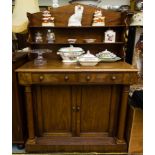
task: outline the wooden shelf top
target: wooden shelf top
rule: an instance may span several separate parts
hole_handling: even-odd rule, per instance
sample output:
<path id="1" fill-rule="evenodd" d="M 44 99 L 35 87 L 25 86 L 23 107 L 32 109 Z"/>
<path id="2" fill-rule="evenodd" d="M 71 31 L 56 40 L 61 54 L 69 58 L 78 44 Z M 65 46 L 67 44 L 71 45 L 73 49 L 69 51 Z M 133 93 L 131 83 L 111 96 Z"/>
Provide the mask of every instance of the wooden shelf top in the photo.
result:
<path id="1" fill-rule="evenodd" d="M 99 63 L 95 66 L 82 66 L 79 64 L 75 63 L 69 64 L 65 64 L 60 60 L 48 60 L 46 65 L 39 67 L 35 66 L 33 61 L 28 62 L 16 70 L 16 72 L 137 72 L 137 69 L 135 68 L 131 65 L 127 63 L 122 61 L 106 63 L 102 62 Z"/>
<path id="2" fill-rule="evenodd" d="M 96 45 L 109 44 L 125 44 L 125 42 L 116 42 L 112 43 L 100 42 L 86 43 L 57 43 L 59 42 L 49 43 L 45 42 L 41 43 L 37 43 L 28 41 L 29 44 L 38 45 Z"/>
<path id="3" fill-rule="evenodd" d="M 114 28 L 127 27 L 124 25 L 108 25 L 104 26 L 53 26 L 55 27 L 51 26 L 29 26 L 29 28 L 39 28 L 46 29 L 50 28 L 51 30 L 51 28 L 56 29 L 84 29 L 82 28 L 86 29 L 90 29 L 91 27 L 91 29 L 102 28 Z"/>
<path id="4" fill-rule="evenodd" d="M 23 58 L 23 59 L 27 57 L 28 53 L 26 52 L 13 52 L 12 55 L 12 62 L 15 62 Z"/>

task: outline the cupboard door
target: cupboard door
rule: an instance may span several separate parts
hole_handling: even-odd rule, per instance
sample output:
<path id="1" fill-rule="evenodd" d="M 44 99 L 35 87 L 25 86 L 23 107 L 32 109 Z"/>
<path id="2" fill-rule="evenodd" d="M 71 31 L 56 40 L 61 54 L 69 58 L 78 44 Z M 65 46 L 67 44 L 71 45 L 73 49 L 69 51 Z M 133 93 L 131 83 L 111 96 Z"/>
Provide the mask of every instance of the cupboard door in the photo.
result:
<path id="1" fill-rule="evenodd" d="M 111 93 L 111 86 L 82 86 L 81 89 L 81 101 L 77 102 L 78 106 L 80 107 L 80 111 L 77 118 L 80 120 L 80 123 L 78 127 L 80 131 L 80 136 L 104 136 L 108 135 L 108 128 L 110 116 L 109 115 L 110 111 Z"/>
<path id="2" fill-rule="evenodd" d="M 74 116 L 72 113 L 72 109 L 74 102 L 74 100 L 72 96 L 72 87 L 70 86 L 56 86 L 52 85 L 54 86 L 39 86 L 34 88 L 35 90 L 34 100 L 36 100 L 35 104 L 36 114 L 35 118 L 37 129 L 36 127 L 36 132 L 38 136 L 72 136 L 74 128 Z"/>

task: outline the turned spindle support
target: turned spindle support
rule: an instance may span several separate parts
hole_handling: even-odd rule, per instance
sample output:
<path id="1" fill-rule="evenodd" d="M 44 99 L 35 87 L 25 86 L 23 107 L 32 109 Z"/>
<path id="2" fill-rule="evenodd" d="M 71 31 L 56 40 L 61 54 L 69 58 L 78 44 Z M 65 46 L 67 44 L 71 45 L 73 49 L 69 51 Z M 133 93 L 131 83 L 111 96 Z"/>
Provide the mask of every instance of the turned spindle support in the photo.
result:
<path id="1" fill-rule="evenodd" d="M 28 142 L 31 143 L 35 143 L 35 138 L 34 129 L 34 125 L 33 112 L 32 97 L 32 95 L 31 86 L 25 86 L 25 97 L 26 101 L 27 115 L 27 119 L 28 133 Z"/>
<path id="2" fill-rule="evenodd" d="M 124 137 L 125 127 L 126 121 L 127 105 L 128 101 L 129 87 L 130 86 L 127 85 L 123 86 L 122 93 L 121 103 L 119 104 L 121 104 L 120 107 L 120 112 L 119 117 L 118 128 L 116 140 L 116 143 L 125 143 Z"/>

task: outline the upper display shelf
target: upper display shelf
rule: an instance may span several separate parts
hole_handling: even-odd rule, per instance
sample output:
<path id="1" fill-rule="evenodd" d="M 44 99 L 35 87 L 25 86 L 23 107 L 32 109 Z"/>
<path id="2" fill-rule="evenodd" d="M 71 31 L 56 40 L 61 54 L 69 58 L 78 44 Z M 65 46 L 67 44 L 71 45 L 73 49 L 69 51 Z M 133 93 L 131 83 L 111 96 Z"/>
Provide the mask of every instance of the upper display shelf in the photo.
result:
<path id="1" fill-rule="evenodd" d="M 130 14 L 126 12 L 122 12 L 112 11 L 102 9 L 86 5 L 81 5 L 80 3 L 81 8 L 79 7 L 76 8 L 77 4 L 72 4 L 70 5 L 64 6 L 57 8 L 51 8 L 51 10 L 49 10 L 49 15 L 48 12 L 40 12 L 32 14 L 31 13 L 27 13 L 27 16 L 29 20 L 29 27 L 33 27 L 38 28 L 44 27 L 43 22 L 45 25 L 45 27 L 49 27 L 50 28 L 54 26 L 54 28 L 73 28 L 72 26 L 73 24 L 77 24 L 75 28 L 80 28 L 78 27 L 87 28 L 113 27 L 122 27 L 128 24 L 128 16 L 130 16 Z M 49 19 L 53 25 L 48 25 L 47 21 Z M 74 21 L 78 19 L 78 17 L 81 23 Z M 81 12 L 81 18 L 80 15 L 80 10 Z M 77 13 L 78 11 L 79 13 L 79 14 Z"/>
<path id="2" fill-rule="evenodd" d="M 67 26 L 29 26 L 29 28 L 45 28 L 49 29 L 47 28 L 60 29 L 69 29 L 67 28 L 72 29 L 76 29 L 83 28 L 87 29 L 92 28 L 90 29 L 96 28 L 94 29 L 99 28 L 111 28 L 109 27 L 113 28 L 117 28 L 118 26 L 118 28 L 123 27 L 125 27 L 125 25 L 108 25 L 104 26 L 69 26 L 71 27 Z"/>

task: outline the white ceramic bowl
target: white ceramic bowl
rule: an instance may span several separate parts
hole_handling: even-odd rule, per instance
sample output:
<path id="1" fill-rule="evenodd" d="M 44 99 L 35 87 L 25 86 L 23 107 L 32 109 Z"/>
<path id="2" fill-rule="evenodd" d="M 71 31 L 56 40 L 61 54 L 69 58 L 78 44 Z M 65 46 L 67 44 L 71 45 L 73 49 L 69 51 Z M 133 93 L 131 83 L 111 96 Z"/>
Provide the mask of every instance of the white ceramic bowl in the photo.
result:
<path id="1" fill-rule="evenodd" d="M 91 51 L 87 51 L 87 53 L 83 55 L 78 58 L 78 62 L 83 66 L 93 66 L 97 65 L 97 63 L 101 60 L 95 56 L 94 55 L 89 52 Z"/>
<path id="2" fill-rule="evenodd" d="M 76 44 L 77 39 L 67 39 L 68 43 L 74 44 L 75 42 Z"/>
<path id="3" fill-rule="evenodd" d="M 97 39 L 82 39 L 87 43 L 94 43 L 96 40 Z"/>

